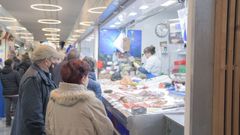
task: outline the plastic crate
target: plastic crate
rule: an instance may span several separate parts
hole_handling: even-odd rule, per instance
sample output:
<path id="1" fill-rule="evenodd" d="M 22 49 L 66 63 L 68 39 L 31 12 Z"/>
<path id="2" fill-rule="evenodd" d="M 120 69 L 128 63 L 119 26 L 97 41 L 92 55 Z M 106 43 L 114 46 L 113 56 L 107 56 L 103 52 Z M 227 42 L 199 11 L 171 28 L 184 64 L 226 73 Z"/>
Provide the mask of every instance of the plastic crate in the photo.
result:
<path id="1" fill-rule="evenodd" d="M 174 65 L 186 65 L 186 60 L 176 60 L 178 61 L 174 61 Z"/>

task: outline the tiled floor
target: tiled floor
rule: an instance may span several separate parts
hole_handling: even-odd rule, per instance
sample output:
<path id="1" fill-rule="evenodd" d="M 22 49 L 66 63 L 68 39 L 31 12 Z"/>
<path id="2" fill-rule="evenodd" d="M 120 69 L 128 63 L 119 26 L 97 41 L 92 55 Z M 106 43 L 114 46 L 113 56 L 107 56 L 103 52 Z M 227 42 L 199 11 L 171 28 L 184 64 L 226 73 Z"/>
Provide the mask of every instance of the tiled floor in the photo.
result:
<path id="1" fill-rule="evenodd" d="M 0 135 L 10 135 L 10 133 L 11 127 L 6 127 L 5 123 L 5 119 L 4 118 L 0 118 Z"/>

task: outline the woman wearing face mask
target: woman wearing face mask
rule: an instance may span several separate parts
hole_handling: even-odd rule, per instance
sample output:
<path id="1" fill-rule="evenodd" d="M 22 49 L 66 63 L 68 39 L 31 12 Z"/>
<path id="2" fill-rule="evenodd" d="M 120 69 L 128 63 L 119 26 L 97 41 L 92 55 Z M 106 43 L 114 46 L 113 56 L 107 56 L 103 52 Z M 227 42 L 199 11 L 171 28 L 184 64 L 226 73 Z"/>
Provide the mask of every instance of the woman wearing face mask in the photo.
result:
<path id="1" fill-rule="evenodd" d="M 155 52 L 155 47 L 151 45 L 151 46 L 145 48 L 144 50 L 144 54 L 146 58 L 146 61 L 142 67 L 140 67 L 137 63 L 133 63 L 134 65 L 139 71 L 147 76 L 147 78 L 152 78 L 160 75 L 161 69 L 161 64 L 159 58 L 155 55 L 156 51 Z"/>
<path id="2" fill-rule="evenodd" d="M 13 125 L 11 135 L 45 135 L 45 117 L 47 105 L 49 97 L 50 91 L 56 88 L 55 84 L 51 78 L 51 73 L 50 75 L 49 70 L 54 63 L 56 63 L 59 58 L 63 58 L 65 56 L 56 51 L 54 48 L 44 45 L 40 45 L 33 51 L 31 59 L 33 63 L 25 73 L 22 78 L 20 83 L 19 90 L 19 97 Z"/>
<path id="3" fill-rule="evenodd" d="M 63 82 L 60 83 L 59 88 L 51 92 L 51 93 L 47 109 L 46 118 L 46 131 L 47 135 L 108 135 L 114 135 L 114 130 L 113 126 L 111 122 L 108 118 L 105 111 L 104 107 L 100 100 L 98 100 L 93 92 L 87 89 L 88 81 L 88 74 L 90 68 L 86 61 L 76 60 L 68 62 L 62 66 L 61 73 L 62 78 Z"/>

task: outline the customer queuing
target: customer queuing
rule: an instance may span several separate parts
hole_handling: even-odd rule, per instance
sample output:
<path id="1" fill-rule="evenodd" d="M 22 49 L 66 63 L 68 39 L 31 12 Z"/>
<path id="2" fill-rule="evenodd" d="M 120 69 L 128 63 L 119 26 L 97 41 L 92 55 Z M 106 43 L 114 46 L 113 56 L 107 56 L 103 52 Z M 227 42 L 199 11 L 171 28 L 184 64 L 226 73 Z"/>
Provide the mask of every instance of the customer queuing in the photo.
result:
<path id="1" fill-rule="evenodd" d="M 53 79 L 57 86 L 59 86 L 59 83 L 62 82 L 62 78 L 60 74 L 60 71 L 63 64 L 69 61 L 79 59 L 80 56 L 78 51 L 75 49 L 70 49 L 72 50 L 68 50 L 70 51 L 68 52 L 66 57 L 65 60 L 58 64 L 56 64 L 51 72 L 53 76 Z"/>
<path id="2" fill-rule="evenodd" d="M 16 69 L 19 73 L 22 78 L 23 75 L 31 65 L 32 63 L 28 53 L 26 53 L 22 55 L 22 58 L 20 63 L 16 68 Z"/>
<path id="3" fill-rule="evenodd" d="M 3 69 L 1 70 L 0 74 L 0 78 L 2 83 L 3 89 L 3 94 L 5 101 L 5 108 L 6 122 L 6 126 L 10 126 L 11 124 L 12 119 L 11 118 L 11 112 L 14 112 L 16 107 L 17 100 L 18 94 L 20 92 L 18 92 L 20 80 L 20 76 L 18 72 L 14 70 L 13 69 L 13 62 L 11 59 L 7 59 L 4 63 L 5 65 Z"/>
<path id="4" fill-rule="evenodd" d="M 52 66 L 58 59 L 64 57 L 53 48 L 48 46 L 39 45 L 33 52 L 31 56 L 33 64 L 29 68 L 23 76 L 20 83 L 19 92 L 19 98 L 16 112 L 12 129 L 11 135 L 45 135 L 45 118 L 46 110 L 49 98 L 50 91 L 56 88 L 55 84 L 52 80 L 49 70 Z"/>
<path id="5" fill-rule="evenodd" d="M 87 85 L 88 90 L 92 90 L 96 95 L 97 98 L 101 100 L 102 100 L 102 92 L 100 84 L 97 82 L 95 70 L 96 68 L 96 61 L 92 58 L 87 56 L 85 57 L 84 57 L 83 61 L 86 61 L 90 66 L 90 71 L 88 76 L 89 80 L 88 87 Z"/>
<path id="6" fill-rule="evenodd" d="M 13 56 L 12 61 L 13 59 L 13 69 L 16 70 L 19 65 L 21 61 L 20 60 L 17 56 Z"/>
<path id="7" fill-rule="evenodd" d="M 62 78 L 63 82 L 61 82 L 59 88 L 51 92 L 51 93 L 47 109 L 46 118 L 46 131 L 47 135 L 113 135 L 114 131 L 113 126 L 111 122 L 108 118 L 103 105 L 95 96 L 93 92 L 87 90 L 88 80 L 89 65 L 85 61 L 77 60 L 73 60 L 68 62 L 62 66 L 61 73 Z"/>

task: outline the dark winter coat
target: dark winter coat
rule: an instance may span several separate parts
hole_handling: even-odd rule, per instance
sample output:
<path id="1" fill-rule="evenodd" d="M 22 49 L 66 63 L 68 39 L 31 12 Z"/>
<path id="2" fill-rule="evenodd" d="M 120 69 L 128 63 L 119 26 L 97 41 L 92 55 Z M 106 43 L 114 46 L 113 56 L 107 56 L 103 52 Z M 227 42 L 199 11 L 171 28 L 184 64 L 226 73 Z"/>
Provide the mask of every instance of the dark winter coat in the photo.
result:
<path id="1" fill-rule="evenodd" d="M 18 95 L 18 92 L 20 80 L 20 76 L 18 72 L 13 70 L 10 66 L 6 66 L 1 70 L 0 77 L 2 83 L 3 89 L 3 96 L 11 96 Z"/>
<path id="2" fill-rule="evenodd" d="M 55 66 L 51 72 L 53 77 L 53 80 L 58 87 L 59 85 L 59 83 L 62 82 L 61 71 L 62 66 L 68 61 L 64 61 L 56 65 Z"/>
<path id="3" fill-rule="evenodd" d="M 48 103 L 50 91 L 56 88 L 56 86 L 54 82 L 53 82 L 51 78 L 51 74 L 43 71 L 36 65 L 34 64 L 30 66 L 30 67 L 23 76 L 20 83 L 19 94 L 19 98 L 17 106 L 17 108 L 13 125 L 11 133 L 11 135 L 45 135 L 45 120 L 46 108 Z"/>
<path id="4" fill-rule="evenodd" d="M 32 64 L 30 60 L 26 60 L 28 61 L 24 61 L 19 64 L 17 68 L 17 70 L 19 73 L 21 77 L 22 77 L 27 70 L 31 65 Z"/>

